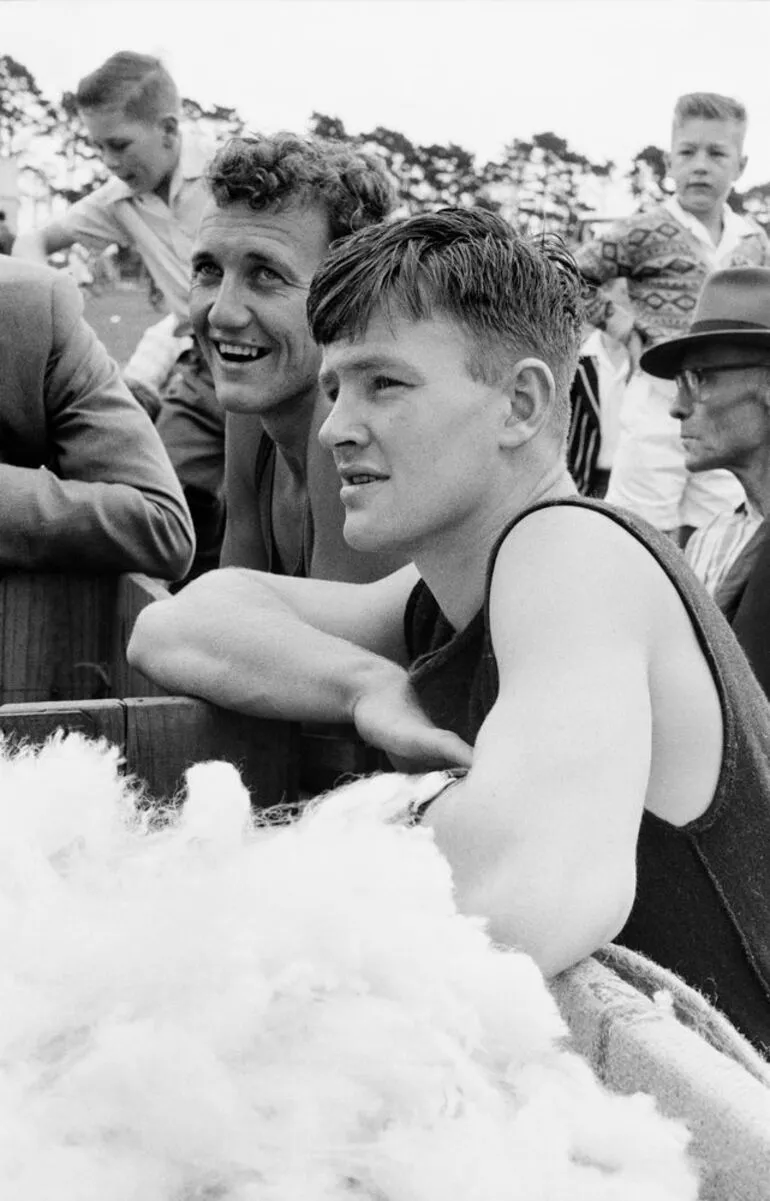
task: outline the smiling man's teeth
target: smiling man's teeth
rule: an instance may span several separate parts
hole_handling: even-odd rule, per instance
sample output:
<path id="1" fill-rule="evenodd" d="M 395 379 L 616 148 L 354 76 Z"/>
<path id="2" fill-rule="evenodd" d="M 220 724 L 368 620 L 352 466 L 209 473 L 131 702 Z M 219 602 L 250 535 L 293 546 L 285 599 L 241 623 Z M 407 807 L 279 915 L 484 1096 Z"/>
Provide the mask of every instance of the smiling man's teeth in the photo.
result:
<path id="1" fill-rule="evenodd" d="M 219 342 L 215 344 L 219 353 L 224 357 L 228 357 L 246 360 L 255 360 L 261 358 L 266 352 L 263 348 L 251 347 L 223 342 Z"/>

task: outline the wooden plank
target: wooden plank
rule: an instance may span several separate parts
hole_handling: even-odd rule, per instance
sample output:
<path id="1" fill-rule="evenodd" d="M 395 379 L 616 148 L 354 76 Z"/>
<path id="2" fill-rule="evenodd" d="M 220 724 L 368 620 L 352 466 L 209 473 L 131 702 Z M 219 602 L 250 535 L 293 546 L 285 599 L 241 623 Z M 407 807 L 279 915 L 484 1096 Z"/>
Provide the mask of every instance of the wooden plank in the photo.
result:
<path id="1" fill-rule="evenodd" d="M 169 695 L 166 691 L 155 684 L 147 677 L 129 665 L 126 659 L 126 650 L 136 619 L 147 604 L 170 597 L 168 590 L 163 582 L 138 573 L 125 573 L 118 578 L 114 613 L 111 625 L 110 662 L 109 673 L 111 684 L 111 695 L 118 697 L 160 697 Z"/>
<path id="2" fill-rule="evenodd" d="M 103 698 L 110 695 L 109 664 L 109 645 L 117 582 L 117 576 L 64 573 L 9 572 L 0 576 L 0 703 L 22 703 Z"/>
<path id="3" fill-rule="evenodd" d="M 57 730 L 78 731 L 91 738 L 104 738 L 123 749 L 125 745 L 125 706 L 118 700 L 94 700 L 90 701 L 40 703 L 25 705 L 12 704 L 0 706 L 0 732 L 14 743 L 27 740 L 39 745 Z"/>
<path id="4" fill-rule="evenodd" d="M 297 728 L 286 723 L 243 716 L 191 698 L 168 697 L 164 698 L 131 698 L 126 700 L 126 749 L 127 769 L 148 784 L 150 792 L 158 800 L 173 798 L 183 786 L 183 773 L 191 764 L 213 759 L 230 761 L 237 766 L 250 793 L 255 809 L 295 800 L 298 782 Z"/>

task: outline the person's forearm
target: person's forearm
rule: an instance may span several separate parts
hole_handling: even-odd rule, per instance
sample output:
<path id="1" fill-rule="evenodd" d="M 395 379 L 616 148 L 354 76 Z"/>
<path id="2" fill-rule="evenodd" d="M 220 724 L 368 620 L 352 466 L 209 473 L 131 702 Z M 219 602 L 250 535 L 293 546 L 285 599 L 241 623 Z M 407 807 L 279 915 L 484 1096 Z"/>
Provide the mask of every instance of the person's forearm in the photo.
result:
<path id="1" fill-rule="evenodd" d="M 138 571 L 168 579 L 180 578 L 188 568 L 193 554 L 193 528 L 181 498 L 160 489 L 142 489 L 125 484 L 61 479 L 45 468 L 26 468 L 0 464 L 0 567 L 34 570 Z"/>
<path id="2" fill-rule="evenodd" d="M 42 232 L 36 231 L 20 235 L 16 238 L 11 252 L 11 256 L 41 263 L 46 263 L 48 255 L 45 238 Z"/>
<path id="3" fill-rule="evenodd" d="M 172 599 L 147 606 L 137 620 L 127 651 L 130 663 L 168 691 L 198 696 L 221 706 L 253 715 L 290 720 L 351 721 L 357 698 L 381 679 L 384 683 L 407 674 L 389 660 L 307 625 L 255 572 L 229 569 L 205 574 Z"/>

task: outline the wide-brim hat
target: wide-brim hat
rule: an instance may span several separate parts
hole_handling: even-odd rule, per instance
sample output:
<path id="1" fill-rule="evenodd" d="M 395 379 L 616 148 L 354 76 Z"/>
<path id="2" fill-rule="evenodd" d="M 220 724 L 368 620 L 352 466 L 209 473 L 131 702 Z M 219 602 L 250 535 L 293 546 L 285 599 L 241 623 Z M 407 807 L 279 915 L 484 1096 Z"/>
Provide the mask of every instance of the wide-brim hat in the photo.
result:
<path id="1" fill-rule="evenodd" d="M 701 291 L 688 334 L 659 343 L 641 355 L 640 366 L 644 371 L 659 378 L 673 379 L 681 368 L 685 353 L 696 346 L 717 342 L 738 346 L 767 349 L 770 364 L 770 269 L 757 267 L 736 267 L 715 272 L 707 278 Z"/>

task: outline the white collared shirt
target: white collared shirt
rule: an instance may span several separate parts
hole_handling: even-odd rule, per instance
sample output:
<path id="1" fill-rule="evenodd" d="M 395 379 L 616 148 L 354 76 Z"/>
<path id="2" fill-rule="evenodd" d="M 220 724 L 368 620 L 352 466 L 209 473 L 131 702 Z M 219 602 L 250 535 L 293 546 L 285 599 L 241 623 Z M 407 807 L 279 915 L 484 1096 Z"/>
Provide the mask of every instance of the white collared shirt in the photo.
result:
<path id="1" fill-rule="evenodd" d="M 100 251 L 113 243 L 135 247 L 176 317 L 183 322 L 187 321 L 192 247 L 203 209 L 209 197 L 204 174 L 216 148 L 214 141 L 194 128 L 185 128 L 182 133 L 180 158 L 171 180 L 168 205 L 154 193 L 136 194 L 115 176 L 94 192 L 73 204 L 61 220 L 61 224 L 73 234 L 77 241 Z"/>
<path id="2" fill-rule="evenodd" d="M 717 269 L 720 264 L 728 259 L 743 238 L 754 231 L 754 227 L 742 216 L 736 213 L 727 205 L 723 206 L 722 219 L 722 235 L 719 243 L 715 245 L 706 227 L 697 217 L 683 209 L 677 197 L 669 197 L 662 203 L 681 225 L 694 235 L 702 245 L 712 271 Z"/>

